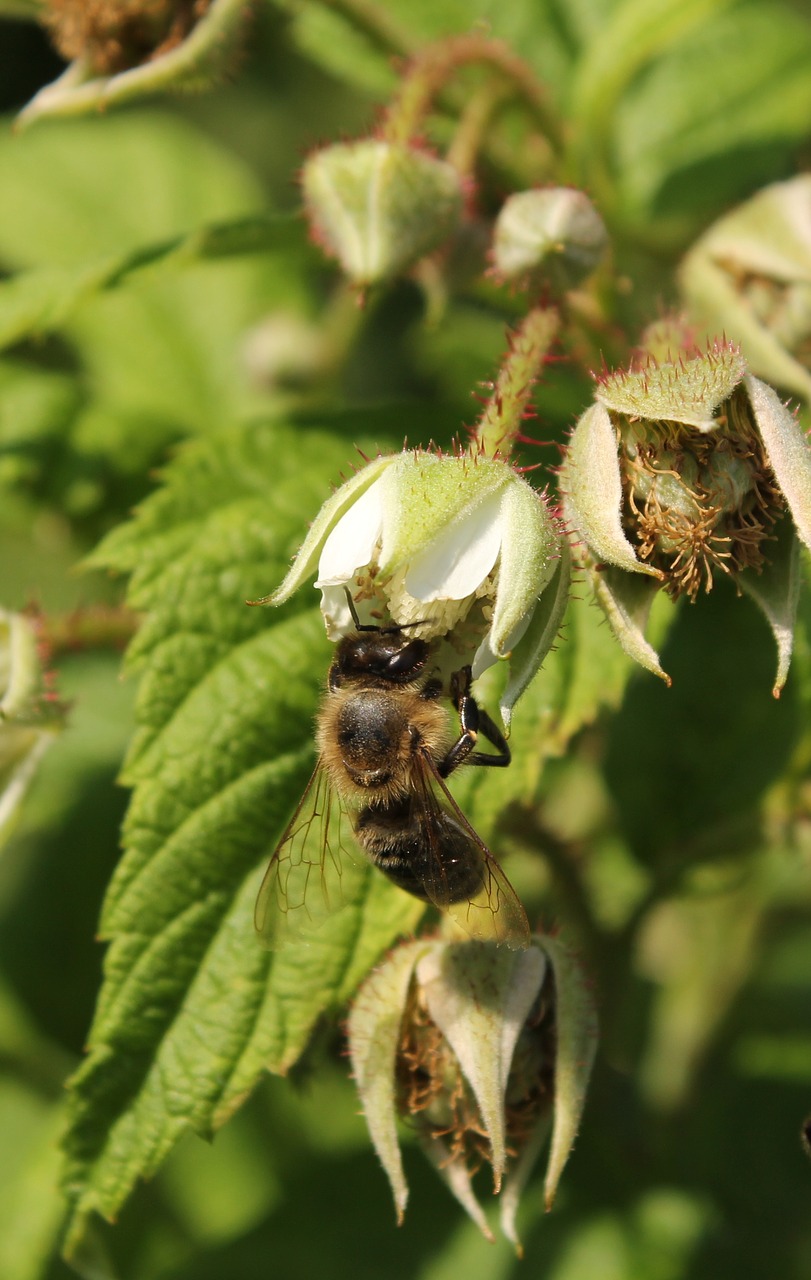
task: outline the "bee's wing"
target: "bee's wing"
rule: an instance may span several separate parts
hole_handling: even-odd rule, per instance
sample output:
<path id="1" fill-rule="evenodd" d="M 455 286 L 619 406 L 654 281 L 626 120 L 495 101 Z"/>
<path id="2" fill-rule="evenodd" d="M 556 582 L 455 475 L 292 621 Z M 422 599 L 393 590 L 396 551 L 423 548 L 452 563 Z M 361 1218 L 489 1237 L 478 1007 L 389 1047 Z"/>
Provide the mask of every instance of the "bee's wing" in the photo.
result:
<path id="1" fill-rule="evenodd" d="M 525 911 L 511 884 L 495 858 L 463 814 L 427 752 L 418 752 L 415 774 L 417 814 L 429 855 L 421 871 L 423 887 L 428 899 L 450 917 L 473 938 L 504 943 L 515 949 L 526 948 L 530 942 L 530 929 Z M 448 901 L 454 895 L 450 887 L 449 857 L 453 857 L 454 847 L 471 860 L 473 882 L 468 895 L 457 901 Z"/>
<path id="2" fill-rule="evenodd" d="M 344 858 L 357 859 L 349 821 L 322 765 L 319 760 L 296 809 L 272 856 L 259 891 L 254 914 L 255 927 L 265 946 L 275 948 L 285 939 L 319 924 L 343 904 L 341 885 Z"/>

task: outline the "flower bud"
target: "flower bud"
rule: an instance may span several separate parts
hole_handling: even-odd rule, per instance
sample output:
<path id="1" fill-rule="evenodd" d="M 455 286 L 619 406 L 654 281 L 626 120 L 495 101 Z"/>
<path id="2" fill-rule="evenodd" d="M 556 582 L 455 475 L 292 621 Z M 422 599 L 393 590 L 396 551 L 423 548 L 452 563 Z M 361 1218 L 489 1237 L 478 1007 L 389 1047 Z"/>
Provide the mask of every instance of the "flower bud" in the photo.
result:
<path id="1" fill-rule="evenodd" d="M 362 984 L 350 1015 L 348 1029 L 353 1070 L 374 1145 L 392 1185 L 398 1217 L 402 1219 L 408 1195 L 397 1138 L 397 1113 L 414 1125 L 427 1156 L 486 1237 L 492 1237 L 470 1181 L 483 1162 L 491 1164 L 496 1192 L 501 1192 L 501 1222 L 505 1235 L 520 1249 L 514 1228 L 518 1200 L 551 1126 L 552 1135 L 545 1187 L 546 1208 L 551 1207 L 559 1178 L 576 1135 L 596 1045 L 596 1020 L 589 992 L 576 961 L 559 941 L 537 936 L 526 951 L 509 953 L 490 944 L 417 941 L 402 945 Z"/>
<path id="2" fill-rule="evenodd" d="M 330 640 L 351 632 L 354 620 L 346 597 L 349 589 L 361 621 L 392 622 L 435 644 L 437 666 L 446 676 L 471 663 L 474 678 L 501 658 L 510 661 L 510 675 L 500 706 L 506 723 L 514 703 L 538 669 L 555 638 L 568 594 L 569 566 L 567 549 L 544 499 L 504 461 L 475 454 L 442 455 L 418 450 L 374 459 L 325 502 L 280 589 L 262 603 L 282 604 L 318 566 L 316 585 L 322 592 L 321 606 Z"/>
<path id="3" fill-rule="evenodd" d="M 667 679 L 643 633 L 652 592 L 661 587 L 674 599 L 684 594 L 693 602 L 701 589 L 710 590 L 716 572 L 729 575 L 760 604 L 772 628 L 779 649 L 775 695 L 786 680 L 797 599 L 796 538 L 811 546 L 811 448 L 795 419 L 769 387 L 746 373 L 746 366 L 736 346 L 723 342 L 679 359 L 638 361 L 634 367 L 600 378 L 594 405 L 583 414 L 573 433 L 562 472 L 564 511 L 582 540 L 583 555 L 598 597 L 622 645 L 642 666 Z M 626 574 L 647 576 L 649 585 L 631 584 Z M 785 525 L 790 512 L 796 531 Z"/>
<path id="4" fill-rule="evenodd" d="M 575 286 L 597 267 L 607 247 L 608 235 L 602 219 L 584 192 L 571 188 L 551 188 L 518 192 L 505 201 L 496 220 L 493 247 L 493 261 L 496 272 L 503 280 L 532 282 L 540 277 L 550 282 L 557 291 L 562 292 Z"/>
<path id="5" fill-rule="evenodd" d="M 335 258 L 353 282 L 364 287 L 407 271 L 421 258 L 440 246 L 454 232 L 463 206 L 460 176 L 453 167 L 414 147 L 371 138 L 349 143 L 332 145 L 310 156 L 303 167 L 301 181 L 314 238 Z"/>
<path id="6" fill-rule="evenodd" d="M 811 403 L 811 175 L 804 174 L 788 181 L 772 184 L 715 223 L 697 242 L 685 258 L 680 269 L 680 286 L 692 320 L 710 331 L 725 332 L 739 341 L 752 371 Z"/>
<path id="7" fill-rule="evenodd" d="M 7 837 L 17 809 L 45 751 L 63 722 L 64 709 L 48 691 L 39 652 L 36 632 L 29 618 L 0 609 L 0 843 Z"/>

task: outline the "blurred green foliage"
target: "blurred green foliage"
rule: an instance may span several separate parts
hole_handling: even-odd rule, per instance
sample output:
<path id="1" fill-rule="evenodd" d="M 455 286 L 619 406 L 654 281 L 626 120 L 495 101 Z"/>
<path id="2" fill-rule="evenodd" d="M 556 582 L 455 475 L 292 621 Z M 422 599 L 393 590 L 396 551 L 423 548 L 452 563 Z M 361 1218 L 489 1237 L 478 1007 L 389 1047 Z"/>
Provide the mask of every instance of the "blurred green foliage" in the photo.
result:
<path id="1" fill-rule="evenodd" d="M 765 0 L 549 0 L 346 3 L 259 3 L 241 63 L 226 82 L 206 92 L 80 119 L 43 121 L 18 134 L 9 115 L 0 138 L 0 531 L 3 607 L 39 606 L 54 630 L 60 694 L 72 704 L 67 727 L 46 756 L 0 864 L 0 1274 L 4 1280 L 56 1280 L 72 1273 L 58 1255 L 66 1219 L 57 1138 L 66 1126 L 63 1080 L 85 1061 L 70 1104 L 69 1187 L 80 1210 L 73 1265 L 84 1275 L 139 1280 L 377 1277 L 578 1280 L 805 1280 L 811 1270 L 811 1171 L 799 1135 L 811 1105 L 811 605 L 805 592 L 791 677 L 779 704 L 772 700 L 773 640 L 753 605 L 722 584 L 695 606 L 661 613 L 671 690 L 629 668 L 596 610 L 577 588 L 559 646 L 515 713 L 512 770 L 460 780 L 459 792 L 482 833 L 497 846 L 534 918 L 564 931 L 580 950 L 596 986 L 603 1040 L 581 1135 L 550 1218 L 533 1183 L 518 1220 L 527 1256 L 482 1241 L 415 1151 L 405 1153 L 412 1200 L 400 1231 L 346 1074 L 339 1015 L 319 1020 L 317 999 L 304 1013 L 255 944 L 249 921 L 258 872 L 312 764 L 310 726 L 329 653 L 312 608 L 298 600 L 271 617 L 242 603 L 274 588 L 323 497 L 364 451 L 450 438 L 477 413 L 472 396 L 495 372 L 520 301 L 469 288 L 450 298 L 430 329 L 416 284 L 402 281 L 361 309 L 336 302 L 335 274 L 308 243 L 297 214 L 296 168 L 308 147 L 368 129 L 396 84 L 393 58 L 478 21 L 520 50 L 570 127 L 569 177 L 591 193 L 612 231 L 616 288 L 605 287 L 609 325 L 594 345 L 613 361 L 673 296 L 678 257 L 714 217 L 764 184 L 807 165 L 811 135 L 811 20 L 803 7 Z M 525 461 L 552 463 L 591 391 L 576 352 L 564 343 L 535 394 L 543 447 L 524 446 Z M 321 397 L 279 373 L 263 321 L 278 316 L 340 334 L 341 360 Z M 31 24 L 0 16 L 0 81 L 11 111 L 54 75 L 54 57 Z M 117 615 L 126 589 L 105 568 L 132 575 L 129 604 L 144 615 L 122 682 L 120 654 L 56 626 L 92 606 Z M 482 207 L 531 177 L 533 159 L 510 112 L 501 117 L 482 173 Z M 110 953 L 93 1054 L 83 1058 L 103 965 L 97 920 L 113 872 L 104 928 L 121 934 Z M 341 952 L 331 996 L 339 1007 L 359 977 Z M 306 1057 L 286 1078 L 264 1077 L 238 1110 L 266 1061 L 288 1067 L 310 1040 Z M 458 106 L 450 101 L 435 126 L 445 136 Z M 114 1228 L 90 1213 L 122 1211 Z"/>

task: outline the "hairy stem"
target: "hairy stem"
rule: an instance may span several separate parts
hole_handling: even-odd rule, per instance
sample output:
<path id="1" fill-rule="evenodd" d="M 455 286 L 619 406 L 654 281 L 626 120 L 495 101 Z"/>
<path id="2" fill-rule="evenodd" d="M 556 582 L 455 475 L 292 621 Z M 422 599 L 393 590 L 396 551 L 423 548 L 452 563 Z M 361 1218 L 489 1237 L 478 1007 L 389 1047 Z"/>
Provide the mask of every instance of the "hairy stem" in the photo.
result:
<path id="1" fill-rule="evenodd" d="M 560 316 L 556 308 L 551 306 L 539 306 L 530 311 L 521 324 L 510 336 L 510 347 L 491 394 L 475 430 L 473 448 L 488 455 L 509 456 L 513 446 L 520 436 L 535 382 L 559 330 Z"/>
<path id="2" fill-rule="evenodd" d="M 37 619 L 37 628 L 51 659 L 67 653 L 85 650 L 111 649 L 123 649 L 136 632 L 139 621 L 136 614 L 124 606 L 93 605 L 79 608 L 64 614 L 42 614 Z"/>
<path id="3" fill-rule="evenodd" d="M 495 70 L 505 79 L 514 93 L 522 99 L 554 150 L 558 152 L 562 149 L 561 129 L 544 92 L 529 67 L 505 45 L 481 34 L 472 33 L 451 38 L 428 47 L 414 59 L 404 78 L 398 95 L 390 106 L 383 127 L 383 136 L 392 143 L 406 143 L 422 132 L 424 120 L 435 98 L 453 73 L 461 66 L 471 63 L 483 63 Z"/>

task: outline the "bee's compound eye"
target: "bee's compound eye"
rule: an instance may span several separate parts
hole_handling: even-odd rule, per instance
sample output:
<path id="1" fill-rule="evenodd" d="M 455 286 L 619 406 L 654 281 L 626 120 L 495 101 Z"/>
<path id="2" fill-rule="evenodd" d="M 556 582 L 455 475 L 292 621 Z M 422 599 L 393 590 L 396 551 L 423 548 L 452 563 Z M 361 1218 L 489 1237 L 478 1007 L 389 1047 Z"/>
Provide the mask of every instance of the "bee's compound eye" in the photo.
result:
<path id="1" fill-rule="evenodd" d="M 427 653 L 427 646 L 424 640 L 414 639 L 389 657 L 386 667 L 386 674 L 392 678 L 401 677 L 410 677 L 417 674 L 426 661 Z"/>

